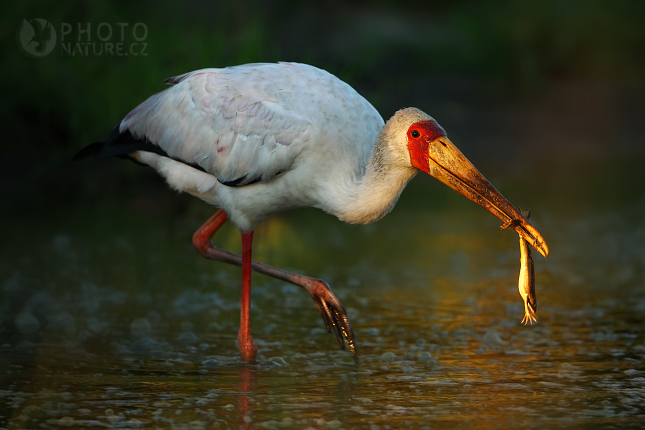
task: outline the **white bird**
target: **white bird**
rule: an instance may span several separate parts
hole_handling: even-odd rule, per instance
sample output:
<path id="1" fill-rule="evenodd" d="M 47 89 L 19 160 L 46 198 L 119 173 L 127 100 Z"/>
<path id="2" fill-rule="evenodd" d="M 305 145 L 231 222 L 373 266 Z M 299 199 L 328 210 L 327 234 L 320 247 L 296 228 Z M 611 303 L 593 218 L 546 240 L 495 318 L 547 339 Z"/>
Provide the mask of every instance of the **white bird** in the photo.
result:
<path id="1" fill-rule="evenodd" d="M 129 157 L 154 168 L 175 190 L 187 192 L 221 209 L 193 235 L 193 245 L 204 257 L 242 266 L 242 305 L 238 344 L 243 362 L 255 362 L 257 349 L 252 340 L 249 321 L 251 269 L 305 288 L 317 304 L 328 330 L 333 330 L 341 346 L 347 345 L 356 359 L 354 335 L 344 308 L 324 281 L 288 272 L 251 260 L 253 230 L 257 224 L 272 214 L 301 207 L 316 207 L 349 223 L 371 223 L 381 218 L 391 210 L 406 184 L 420 171 L 424 171 L 490 211 L 505 223 L 512 222 L 514 229 L 546 257 L 549 249 L 540 234 L 474 167 L 448 139 L 445 132 L 433 118 L 416 108 L 401 109 L 386 124 L 372 105 L 347 84 L 326 71 L 305 64 L 279 63 L 275 64 L 250 64 L 219 69 L 203 69 L 165 80 L 174 86 L 152 96 L 129 113 L 105 140 L 89 145 L 76 154 L 75 158 L 113 156 Z M 242 234 L 242 257 L 214 247 L 210 239 L 228 217 Z"/>

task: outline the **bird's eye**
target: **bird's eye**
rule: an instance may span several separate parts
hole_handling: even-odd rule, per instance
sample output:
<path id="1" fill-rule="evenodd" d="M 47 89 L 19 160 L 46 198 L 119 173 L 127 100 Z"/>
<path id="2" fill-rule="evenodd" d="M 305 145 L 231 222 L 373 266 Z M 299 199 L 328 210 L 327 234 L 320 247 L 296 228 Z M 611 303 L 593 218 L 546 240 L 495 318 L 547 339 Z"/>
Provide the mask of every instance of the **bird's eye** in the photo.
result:
<path id="1" fill-rule="evenodd" d="M 411 136 L 414 138 L 416 138 L 420 137 L 420 134 L 418 130 L 412 130 L 411 132 Z"/>

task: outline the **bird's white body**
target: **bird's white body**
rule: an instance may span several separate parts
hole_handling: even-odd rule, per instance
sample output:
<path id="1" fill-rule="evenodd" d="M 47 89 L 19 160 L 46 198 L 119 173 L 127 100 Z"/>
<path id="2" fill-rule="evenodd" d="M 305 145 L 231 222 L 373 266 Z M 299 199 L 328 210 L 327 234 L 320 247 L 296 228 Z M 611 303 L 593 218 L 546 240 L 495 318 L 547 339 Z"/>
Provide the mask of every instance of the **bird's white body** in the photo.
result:
<path id="1" fill-rule="evenodd" d="M 347 84 L 327 72 L 311 66 L 292 63 L 252 64 L 221 69 L 199 70 L 168 80 L 175 85 L 151 97 L 128 114 L 119 125 L 121 133 L 128 129 L 135 138 L 145 138 L 165 151 L 170 157 L 144 151 L 133 154 L 136 159 L 155 168 L 174 189 L 192 194 L 211 204 L 222 207 L 240 230 L 248 231 L 271 214 L 300 207 L 316 207 L 352 223 L 373 222 L 389 212 L 405 185 L 417 171 L 410 163 L 405 132 L 413 122 L 433 119 L 417 109 L 406 109 L 398 112 L 384 129 L 383 119 L 372 105 Z M 203 170 L 185 164 L 193 163 Z"/>

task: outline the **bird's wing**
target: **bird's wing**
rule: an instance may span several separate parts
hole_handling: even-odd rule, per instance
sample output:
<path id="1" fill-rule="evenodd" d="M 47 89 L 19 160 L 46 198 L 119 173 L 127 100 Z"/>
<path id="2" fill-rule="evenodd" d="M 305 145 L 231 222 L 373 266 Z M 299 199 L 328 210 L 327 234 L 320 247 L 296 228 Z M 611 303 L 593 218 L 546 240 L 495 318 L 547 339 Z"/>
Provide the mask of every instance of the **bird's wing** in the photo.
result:
<path id="1" fill-rule="evenodd" d="M 270 78 L 263 75 L 261 64 L 234 68 L 200 70 L 166 80 L 174 86 L 151 97 L 128 114 L 119 125 L 120 132 L 130 131 L 135 138 L 144 139 L 157 146 L 174 159 L 195 165 L 216 176 L 220 182 L 230 185 L 243 185 L 259 181 L 269 181 L 278 174 L 288 170 L 311 136 L 314 128 L 311 121 L 298 107 L 284 102 L 284 95 L 278 85 L 267 83 Z"/>

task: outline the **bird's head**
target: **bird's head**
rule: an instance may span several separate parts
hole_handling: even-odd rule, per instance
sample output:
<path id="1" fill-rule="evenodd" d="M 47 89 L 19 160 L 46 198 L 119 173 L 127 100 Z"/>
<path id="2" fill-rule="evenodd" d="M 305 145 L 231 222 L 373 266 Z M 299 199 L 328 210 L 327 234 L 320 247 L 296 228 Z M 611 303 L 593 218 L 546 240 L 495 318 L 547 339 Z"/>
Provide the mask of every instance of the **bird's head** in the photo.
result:
<path id="1" fill-rule="evenodd" d="M 412 166 L 434 177 L 448 186 L 486 209 L 501 220 L 504 224 L 504 228 L 508 227 L 512 228 L 545 257 L 548 253 L 548 246 L 540 234 L 530 223 L 521 212 L 517 209 L 493 187 L 490 183 L 455 146 L 448 138 L 443 128 L 431 117 L 416 109 L 411 108 L 398 112 L 402 112 L 400 121 L 407 117 L 407 150 L 410 162 Z"/>

